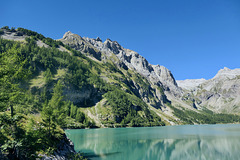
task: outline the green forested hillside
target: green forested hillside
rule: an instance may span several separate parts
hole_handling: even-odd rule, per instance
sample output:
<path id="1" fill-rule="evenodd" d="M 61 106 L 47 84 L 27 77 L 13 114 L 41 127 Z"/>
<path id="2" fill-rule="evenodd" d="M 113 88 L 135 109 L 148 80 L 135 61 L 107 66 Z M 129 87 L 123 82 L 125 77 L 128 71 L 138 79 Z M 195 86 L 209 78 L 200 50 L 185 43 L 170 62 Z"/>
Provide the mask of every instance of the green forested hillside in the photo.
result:
<path id="1" fill-rule="evenodd" d="M 74 128 L 97 127 L 94 119 L 92 119 L 84 111 L 103 100 L 107 102 L 99 108 L 103 108 L 110 107 L 107 118 L 100 119 L 102 124 L 116 126 L 147 126 L 164 125 L 160 118 L 154 113 L 149 110 L 145 102 L 135 95 L 132 89 L 131 83 L 124 83 L 121 79 L 127 79 L 128 70 L 124 73 L 120 70 L 112 63 L 102 63 L 94 61 L 58 41 L 53 40 L 35 32 L 20 28 L 16 30 L 5 27 L 1 30 L 1 34 L 8 32 L 15 32 L 19 36 L 26 35 L 25 41 L 17 41 L 0 39 L 0 123 L 1 130 L 0 137 L 1 152 L 6 155 L 11 159 L 33 159 L 40 154 L 52 154 L 57 147 L 58 142 L 62 139 L 64 134 L 63 129 L 68 128 Z M 39 47 L 36 43 L 40 41 L 48 45 L 48 47 Z M 83 95 L 87 93 L 88 97 L 76 98 L 76 94 Z M 64 51 L 59 50 L 62 47 Z M 104 80 L 104 76 L 108 81 Z"/>
<path id="2" fill-rule="evenodd" d="M 17 29 L 13 28 L 4 27 L 0 29 L 0 36 L 6 38 L 0 38 L 0 144 L 0 158 L 17 159 L 35 159 L 41 155 L 51 155 L 58 149 L 60 141 L 66 140 L 63 129 L 106 127 L 129 127 L 152 126 L 161 126 L 171 122 L 178 124 L 231 123 L 239 122 L 239 115 L 223 114 L 214 113 L 204 107 L 200 110 L 181 107 L 180 105 L 172 105 L 165 94 L 165 90 L 163 85 L 154 85 L 147 79 L 134 70 L 127 67 L 122 67 L 112 61 L 118 61 L 116 55 L 112 54 L 110 58 L 107 58 L 102 61 L 82 53 L 59 41 L 54 40 L 32 31 L 22 28 Z M 163 110 L 170 113 L 173 117 L 164 115 Z M 77 155 L 76 159 L 83 159 Z M 165 120 L 163 121 L 160 116 Z"/>

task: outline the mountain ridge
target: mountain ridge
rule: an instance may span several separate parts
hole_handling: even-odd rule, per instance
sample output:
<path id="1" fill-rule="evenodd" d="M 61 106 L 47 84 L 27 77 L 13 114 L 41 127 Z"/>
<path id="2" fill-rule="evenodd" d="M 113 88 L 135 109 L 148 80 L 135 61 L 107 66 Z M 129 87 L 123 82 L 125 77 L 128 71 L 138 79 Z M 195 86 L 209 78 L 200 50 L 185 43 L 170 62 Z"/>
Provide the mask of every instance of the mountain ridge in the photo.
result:
<path id="1" fill-rule="evenodd" d="M 113 55 L 115 55 L 119 60 L 114 59 L 114 60 L 110 58 L 118 67 L 123 68 L 130 68 L 136 71 L 148 80 L 151 85 L 161 86 L 165 90 L 163 90 L 166 96 L 166 101 L 160 103 L 164 105 L 162 105 L 161 109 L 166 111 L 170 111 L 169 115 L 171 115 L 171 108 L 164 104 L 168 101 L 172 102 L 173 104 L 182 106 L 183 108 L 187 108 L 192 110 L 193 108 L 197 108 L 197 110 L 201 110 L 206 107 L 211 110 L 218 112 L 222 112 L 233 113 L 229 108 L 229 112 L 225 105 L 225 111 L 216 110 L 211 106 L 219 105 L 219 103 L 212 103 L 209 106 L 205 101 L 203 97 L 209 97 L 205 95 L 200 96 L 196 94 L 200 94 L 205 90 L 199 89 L 200 85 L 208 81 L 204 79 L 194 80 L 190 80 L 180 81 L 176 81 L 174 77 L 168 69 L 163 66 L 159 65 L 154 65 L 150 64 L 147 60 L 136 52 L 128 49 L 123 48 L 118 42 L 107 39 L 103 42 L 98 36 L 99 41 L 96 41 L 96 39 L 88 38 L 83 37 L 82 40 L 85 41 L 90 42 L 92 46 L 96 48 L 100 51 L 106 53 L 107 57 L 102 56 L 104 61 Z M 227 78 L 225 77 L 234 76 L 234 74 L 230 74 L 227 75 L 226 71 L 231 71 L 227 68 L 223 68 L 215 77 L 215 81 L 219 81 L 219 77 Z M 83 52 L 87 55 L 89 55 L 88 51 L 73 47 L 73 48 L 78 49 Z M 71 44 L 66 41 L 62 40 L 67 36 L 63 36 L 63 38 L 59 40 L 66 44 Z M 190 93 L 192 90 L 196 90 L 197 87 L 198 93 L 194 94 Z M 209 91 L 215 87 L 211 85 L 208 85 Z M 77 42 L 78 46 L 84 45 L 84 41 L 78 44 Z M 185 83 L 185 86 L 181 85 L 180 82 Z M 68 34 L 68 37 L 75 34 Z M 191 99 L 191 103 L 189 103 L 189 99 Z M 235 104 L 230 104 L 236 107 Z M 217 94 L 210 94 L 217 96 Z M 76 42 L 70 42 L 75 44 Z M 145 102 L 148 103 L 147 99 Z M 90 54 L 91 55 L 95 54 Z"/>
<path id="2" fill-rule="evenodd" d="M 108 39 L 103 42 L 99 37 L 95 39 L 87 38 L 67 32 L 61 40 L 53 40 L 33 31 L 22 28 L 14 29 L 3 27 L 0 31 L 0 65 L 0 127 L 0 145 L 8 146 L 0 150 L 0 157 L 5 155 L 24 159 L 32 157 L 44 156 L 49 153 L 66 159 L 66 155 L 57 155 L 58 144 L 64 137 L 64 129 L 68 128 L 121 127 L 144 127 L 183 124 L 200 124 L 233 123 L 240 123 L 239 108 L 239 76 L 227 80 L 224 75 L 230 70 L 221 71 L 216 79 L 220 81 L 213 80 L 193 90 L 186 90 L 179 87 L 172 73 L 165 66 L 151 64 L 143 57 L 136 52 L 122 47 L 118 42 Z M 225 104 L 221 106 L 217 104 Z"/>
<path id="3" fill-rule="evenodd" d="M 131 72 L 135 74 L 135 72 L 140 75 L 140 77 L 138 75 L 136 80 L 131 80 L 130 77 L 123 81 L 123 78 L 121 83 L 126 83 L 131 84 L 132 89 L 131 90 L 137 95 L 146 103 L 149 105 L 160 109 L 163 115 L 167 114 L 165 118 L 173 115 L 173 111 L 170 106 L 165 104 L 169 103 L 181 107 L 179 109 L 185 108 L 199 112 L 198 110 L 201 110 L 206 107 L 215 111 L 212 107 L 210 107 L 204 103 L 203 97 L 208 97 L 207 95 L 203 95 L 199 96 L 202 91 L 199 86 L 204 83 L 208 81 L 204 79 L 194 80 L 176 81 L 174 77 L 170 71 L 165 67 L 160 65 L 153 65 L 149 63 L 146 59 L 136 52 L 129 49 L 126 49 L 120 45 L 117 41 L 113 41 L 108 38 L 103 42 L 100 37 L 94 38 L 82 37 L 69 31 L 63 35 L 63 38 L 57 40 L 68 46 L 73 49 L 79 51 L 86 56 L 91 59 L 99 63 L 105 64 L 112 63 L 123 73 L 124 77 Z M 112 77 L 108 77 L 107 72 L 100 76 L 107 81 L 112 83 Z M 230 69 L 225 68 L 222 70 L 220 70 L 218 75 L 225 77 L 226 71 L 230 71 Z M 142 83 L 146 87 L 138 86 L 137 80 L 142 77 L 146 78 Z M 37 40 L 39 47 L 50 47 L 40 40 Z M 67 51 L 72 54 L 69 50 L 64 47 L 60 45 L 58 49 L 62 51 Z M 91 91 L 85 91 L 88 93 L 89 98 L 93 92 Z M 83 99 L 84 96 L 78 96 L 78 93 L 76 99 Z M 185 83 L 185 87 L 180 83 Z M 67 90 L 66 95 L 69 95 Z M 210 84 L 210 91 L 212 86 Z M 192 90 L 194 91 L 192 95 Z M 189 99 L 191 102 L 190 104 Z"/>
<path id="4" fill-rule="evenodd" d="M 109 39 L 107 39 L 103 42 L 92 38 L 88 38 L 82 37 L 71 32 L 66 32 L 63 37 L 63 38 L 59 40 L 66 44 L 70 44 L 68 45 L 75 44 L 72 47 L 84 53 L 89 52 L 93 51 L 92 50 L 88 51 L 84 47 L 80 48 L 79 46 L 84 45 L 86 41 L 88 42 L 95 47 L 100 51 L 104 51 L 103 52 L 110 57 L 112 56 L 111 52 L 118 57 L 118 60 L 123 63 L 119 63 L 115 62 L 118 66 L 131 68 L 136 70 L 139 73 L 145 77 L 149 79 L 156 85 L 161 85 L 161 83 L 165 83 L 165 87 L 169 87 L 172 88 L 177 87 L 177 84 L 173 76 L 169 70 L 166 67 L 158 65 L 153 65 L 149 63 L 146 59 L 136 52 L 129 49 L 126 49 L 121 46 L 117 41 L 112 41 Z M 70 43 L 69 40 L 74 40 Z M 107 58 L 107 57 L 104 57 L 104 59 Z M 93 56 L 96 54 L 92 54 Z"/>
<path id="5" fill-rule="evenodd" d="M 189 80 L 177 81 L 178 85 L 186 90 L 186 92 L 192 92 L 194 97 L 199 100 L 198 103 L 207 107 L 215 111 L 216 112 L 221 112 L 234 113 L 239 112 L 239 107 L 240 103 L 239 98 L 239 92 L 238 91 L 240 83 L 239 79 L 240 77 L 240 70 L 239 68 L 231 69 L 224 67 L 225 68 L 219 70 L 215 76 L 211 79 L 207 80 L 203 79 L 193 80 L 195 79 Z M 191 82 L 188 84 L 186 83 Z"/>

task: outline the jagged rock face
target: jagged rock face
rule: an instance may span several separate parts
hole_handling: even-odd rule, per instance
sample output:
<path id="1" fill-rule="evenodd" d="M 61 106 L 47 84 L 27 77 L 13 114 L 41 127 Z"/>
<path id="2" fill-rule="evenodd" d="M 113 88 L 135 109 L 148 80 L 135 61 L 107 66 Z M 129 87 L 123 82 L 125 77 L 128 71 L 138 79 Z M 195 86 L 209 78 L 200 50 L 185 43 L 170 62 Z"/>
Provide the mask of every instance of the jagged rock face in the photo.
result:
<path id="1" fill-rule="evenodd" d="M 212 79 L 217 79 L 221 80 L 226 79 L 232 79 L 238 77 L 240 74 L 240 69 L 234 69 L 232 70 L 226 67 L 222 68 L 224 69 L 219 70 L 215 77 Z"/>
<path id="2" fill-rule="evenodd" d="M 80 36 L 76 34 L 71 33 L 73 32 L 67 31 L 69 32 L 66 32 L 61 40 L 63 43 L 67 44 L 71 47 L 77 50 L 81 51 L 86 54 L 88 54 L 93 57 L 97 59 L 97 60 L 101 60 L 102 55 L 100 54 L 102 53 L 94 49 L 94 46 L 93 48 L 90 41 L 90 43 Z M 97 45 L 101 43 L 102 43 L 100 38 L 96 39 L 94 39 L 94 42 L 91 42 Z"/>
<path id="3" fill-rule="evenodd" d="M 231 70 L 231 69 L 225 67 L 224 69 L 219 70 L 219 72 L 212 79 L 208 80 L 203 80 L 199 83 L 198 79 L 194 85 L 194 81 L 195 80 L 190 81 L 193 83 L 191 88 L 187 88 L 189 89 L 187 90 L 192 92 L 194 97 L 198 102 L 199 105 L 207 107 L 217 112 L 220 112 L 235 113 L 240 111 L 240 69 L 235 69 Z M 180 84 L 178 80 L 179 85 L 182 86 L 186 82 L 180 82 Z"/>
<path id="4" fill-rule="evenodd" d="M 175 97 L 178 97 L 182 96 L 182 92 L 181 88 L 179 88 L 172 74 L 168 69 L 163 66 L 157 65 L 152 65 L 155 73 L 156 73 L 156 74 L 158 78 L 165 88 L 165 90 L 169 91 L 173 94 L 174 94 Z"/>
<path id="5" fill-rule="evenodd" d="M 135 71 L 140 74 L 148 80 L 151 85 L 155 86 L 159 86 L 163 87 L 165 91 L 167 91 L 171 93 L 175 96 L 180 97 L 182 93 L 182 92 L 181 88 L 179 88 L 173 76 L 169 70 L 163 66 L 157 65 L 153 65 L 149 64 L 147 60 L 136 52 L 133 51 L 128 49 L 123 48 L 118 42 L 109 40 L 108 38 L 104 43 L 99 37 L 97 39 L 87 38 L 83 37 L 83 38 L 77 35 L 70 32 L 66 32 L 61 40 L 61 41 L 68 44 L 74 48 L 81 51 L 85 53 L 89 52 L 90 48 L 93 50 L 97 50 L 101 53 L 101 58 L 102 60 L 109 59 L 111 60 L 118 66 L 125 69 L 131 69 Z M 111 57 L 115 56 L 119 59 L 117 60 Z"/>
<path id="6" fill-rule="evenodd" d="M 16 32 L 5 31 L 7 30 L 1 30 L 5 32 L 4 33 L 3 35 L 0 35 L 1 38 L 11 40 L 20 41 L 24 41 L 27 36 L 25 35 L 23 35 L 19 32 L 14 31 Z"/>

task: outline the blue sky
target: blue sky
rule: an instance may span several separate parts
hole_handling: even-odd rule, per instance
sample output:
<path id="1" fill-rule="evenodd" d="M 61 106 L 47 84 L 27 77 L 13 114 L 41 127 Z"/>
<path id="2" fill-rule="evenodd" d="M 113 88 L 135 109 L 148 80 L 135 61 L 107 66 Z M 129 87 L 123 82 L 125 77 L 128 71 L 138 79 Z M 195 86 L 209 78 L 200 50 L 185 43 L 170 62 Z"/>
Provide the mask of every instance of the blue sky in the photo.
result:
<path id="1" fill-rule="evenodd" d="M 136 51 L 143 56 L 152 64 L 159 64 L 168 68 L 177 80 L 203 78 L 210 79 L 216 74 L 218 70 L 226 66 L 231 69 L 240 68 L 240 0 L 136 0 L 123 0 L 119 1 L 107 0 L 70 0 L 66 1 L 60 0 L 43 0 L 39 1 L 28 0 L 7 0 L 0 3 L 0 26 L 21 27 L 33 30 L 51 38 L 58 39 L 68 30 L 85 37 L 95 38 L 99 36 L 103 41 L 107 38 L 118 41 L 123 47 Z"/>

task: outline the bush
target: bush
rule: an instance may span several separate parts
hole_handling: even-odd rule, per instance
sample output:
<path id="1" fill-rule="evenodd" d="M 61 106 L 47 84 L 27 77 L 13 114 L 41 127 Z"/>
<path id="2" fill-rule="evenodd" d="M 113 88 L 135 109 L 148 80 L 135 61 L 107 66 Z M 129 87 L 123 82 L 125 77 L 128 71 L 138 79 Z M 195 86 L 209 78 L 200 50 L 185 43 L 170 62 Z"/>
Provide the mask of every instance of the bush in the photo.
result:
<path id="1" fill-rule="evenodd" d="M 4 31 L 2 30 L 0 30 L 0 35 L 3 35 L 4 33 Z"/>
<path id="2" fill-rule="evenodd" d="M 5 26 L 1 28 L 4 29 L 8 31 L 10 30 L 9 27 L 10 26 Z"/>

